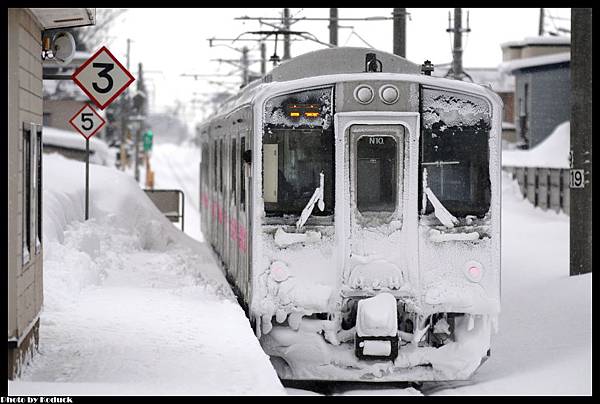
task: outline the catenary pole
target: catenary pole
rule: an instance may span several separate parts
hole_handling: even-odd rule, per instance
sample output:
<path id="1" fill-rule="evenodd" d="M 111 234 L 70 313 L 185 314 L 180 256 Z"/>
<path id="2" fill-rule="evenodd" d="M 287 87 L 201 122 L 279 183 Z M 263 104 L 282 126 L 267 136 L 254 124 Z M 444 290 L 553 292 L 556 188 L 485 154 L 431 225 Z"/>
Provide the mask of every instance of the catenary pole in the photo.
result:
<path id="1" fill-rule="evenodd" d="M 402 57 L 406 57 L 406 8 L 394 8 L 393 13 L 393 42 L 394 54 Z"/>
<path id="2" fill-rule="evenodd" d="M 583 187 L 575 188 L 570 188 L 570 276 L 592 272 L 592 266 L 592 8 L 572 8 L 571 61 L 571 109 L 570 136 L 572 148 L 572 169 L 583 169 Z"/>
<path id="3" fill-rule="evenodd" d="M 285 34 L 283 35 L 284 43 L 284 48 L 283 59 L 281 60 L 286 60 L 291 58 L 290 45 L 290 36 L 289 34 Z M 283 21 L 283 26 L 285 31 L 289 31 L 290 29 L 290 12 L 289 8 L 284 8 Z"/>
<path id="4" fill-rule="evenodd" d="M 330 16 L 329 33 L 330 35 L 329 39 L 329 43 L 333 45 L 338 45 L 338 9 L 336 8 L 330 8 Z"/>

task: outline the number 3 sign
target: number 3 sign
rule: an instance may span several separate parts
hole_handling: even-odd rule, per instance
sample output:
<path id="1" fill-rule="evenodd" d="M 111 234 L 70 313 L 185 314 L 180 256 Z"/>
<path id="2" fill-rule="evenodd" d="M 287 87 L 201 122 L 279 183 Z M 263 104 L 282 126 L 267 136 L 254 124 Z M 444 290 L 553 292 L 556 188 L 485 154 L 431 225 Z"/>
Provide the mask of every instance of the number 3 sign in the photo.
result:
<path id="1" fill-rule="evenodd" d="M 106 121 L 88 104 L 87 104 L 73 116 L 69 122 L 72 126 L 88 140 L 93 136 L 105 125 Z"/>
<path id="2" fill-rule="evenodd" d="M 114 56 L 107 48 L 103 46 L 73 73 L 72 79 L 100 109 L 104 109 L 130 85 L 135 79 L 130 73 Z"/>

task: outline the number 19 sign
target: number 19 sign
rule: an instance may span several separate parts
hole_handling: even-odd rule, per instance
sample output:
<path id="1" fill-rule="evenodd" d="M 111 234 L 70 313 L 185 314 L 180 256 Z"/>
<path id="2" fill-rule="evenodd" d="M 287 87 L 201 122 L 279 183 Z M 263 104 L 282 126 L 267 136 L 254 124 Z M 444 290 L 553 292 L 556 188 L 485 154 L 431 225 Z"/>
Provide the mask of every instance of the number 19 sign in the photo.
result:
<path id="1" fill-rule="evenodd" d="M 131 84 L 135 79 L 130 73 L 114 56 L 104 45 L 72 74 L 72 79 L 102 111 Z"/>

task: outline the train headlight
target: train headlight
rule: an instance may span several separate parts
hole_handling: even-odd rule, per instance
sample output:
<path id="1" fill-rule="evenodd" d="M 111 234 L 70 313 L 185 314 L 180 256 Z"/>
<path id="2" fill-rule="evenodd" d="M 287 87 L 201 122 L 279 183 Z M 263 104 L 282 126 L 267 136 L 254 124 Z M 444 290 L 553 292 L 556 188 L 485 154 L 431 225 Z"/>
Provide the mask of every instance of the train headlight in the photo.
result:
<path id="1" fill-rule="evenodd" d="M 397 88 L 395 86 L 391 85 L 385 85 L 381 87 L 379 91 L 379 95 L 382 101 L 387 104 L 392 104 L 396 102 L 398 100 L 399 96 L 399 92 Z"/>
<path id="2" fill-rule="evenodd" d="M 475 261 L 470 261 L 465 264 L 464 269 L 464 273 L 468 280 L 472 282 L 478 283 L 482 279 L 483 273 L 483 267 L 479 262 Z"/>
<path id="3" fill-rule="evenodd" d="M 270 274 L 273 279 L 277 282 L 283 282 L 289 278 L 289 273 L 288 266 L 284 262 L 280 261 L 274 261 L 270 266 Z"/>
<path id="4" fill-rule="evenodd" d="M 354 91 L 354 97 L 359 103 L 363 104 L 367 104 L 371 102 L 373 100 L 374 96 L 374 92 L 372 88 L 370 86 L 366 85 L 358 85 Z"/>

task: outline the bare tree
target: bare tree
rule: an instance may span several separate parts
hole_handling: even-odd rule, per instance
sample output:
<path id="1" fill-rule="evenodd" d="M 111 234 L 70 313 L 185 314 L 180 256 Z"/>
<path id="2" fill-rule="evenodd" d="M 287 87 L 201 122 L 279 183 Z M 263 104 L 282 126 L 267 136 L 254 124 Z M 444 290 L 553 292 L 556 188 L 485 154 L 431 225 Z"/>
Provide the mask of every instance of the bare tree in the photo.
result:
<path id="1" fill-rule="evenodd" d="M 102 44 L 106 42 L 110 37 L 109 32 L 113 25 L 119 17 L 127 11 L 126 9 L 96 9 L 96 24 L 92 26 L 76 28 L 71 31 L 75 38 L 77 46 L 77 50 L 84 51 L 93 52 Z"/>

